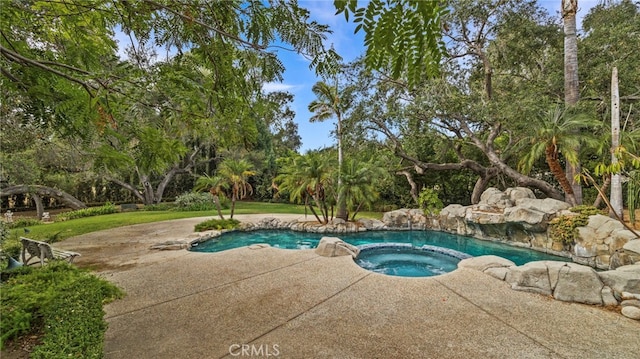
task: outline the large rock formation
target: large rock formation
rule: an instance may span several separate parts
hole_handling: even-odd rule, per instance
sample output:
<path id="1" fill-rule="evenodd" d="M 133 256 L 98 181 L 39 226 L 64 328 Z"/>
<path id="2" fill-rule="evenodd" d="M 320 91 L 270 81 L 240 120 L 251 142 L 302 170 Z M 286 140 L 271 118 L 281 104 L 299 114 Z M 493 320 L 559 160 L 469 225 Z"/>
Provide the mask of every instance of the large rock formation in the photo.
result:
<path id="1" fill-rule="evenodd" d="M 526 291 L 551 296 L 558 300 L 604 306 L 620 306 L 622 315 L 632 319 L 640 320 L 640 264 L 630 265 L 620 267 L 615 270 L 597 272 L 593 268 L 578 264 L 550 261 L 542 261 L 530 262 L 521 266 L 516 266 L 510 261 L 494 256 L 480 256 L 459 261 L 458 267 L 477 270 L 509 283 L 514 290 Z"/>
<path id="2" fill-rule="evenodd" d="M 257 222 L 242 222 L 240 230 L 259 230 L 264 229 L 268 230 L 275 229 L 293 230 L 293 231 L 317 233 L 350 233 L 361 232 L 369 230 L 376 230 L 387 229 L 381 221 L 373 219 L 360 219 L 354 222 L 349 222 L 339 219 L 335 219 L 326 224 L 322 224 L 315 221 L 285 221 L 271 217 L 266 217 Z"/>
<path id="3" fill-rule="evenodd" d="M 537 199 L 530 189 L 518 187 L 501 191 L 495 188 L 489 188 L 482 195 L 478 204 L 470 206 L 455 204 L 446 207 L 436 216 L 426 216 L 419 210 L 403 209 L 385 213 L 382 222 L 390 229 L 431 229 L 483 239 L 504 241 L 517 245 L 572 258 L 575 262 L 604 269 L 640 262 L 640 242 L 634 233 L 628 230 L 618 221 L 602 215 L 591 216 L 587 225 L 578 229 L 579 239 L 568 248 L 562 243 L 553 240 L 549 234 L 549 222 L 560 215 L 577 215 L 569 211 L 570 205 L 565 202 L 552 199 Z"/>

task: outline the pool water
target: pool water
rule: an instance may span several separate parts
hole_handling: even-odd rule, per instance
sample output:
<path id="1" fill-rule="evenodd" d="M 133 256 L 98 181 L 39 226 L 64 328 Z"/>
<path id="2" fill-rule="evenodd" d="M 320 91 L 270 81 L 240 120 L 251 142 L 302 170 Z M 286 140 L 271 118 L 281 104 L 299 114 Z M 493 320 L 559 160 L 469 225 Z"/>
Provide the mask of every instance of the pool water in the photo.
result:
<path id="1" fill-rule="evenodd" d="M 389 244 L 374 244 L 361 246 L 361 252 L 355 260 L 356 264 L 365 269 L 375 272 L 393 276 L 414 277 L 422 277 L 439 275 L 450 272 L 456 269 L 460 260 L 472 256 L 449 249 L 428 245 L 418 248 L 409 244 L 395 243 Z"/>
<path id="2" fill-rule="evenodd" d="M 267 243 L 273 247 L 287 249 L 307 249 L 316 248 L 322 236 L 337 236 L 346 242 L 356 246 L 377 243 L 406 243 L 418 247 L 429 245 L 452 249 L 472 256 L 495 255 L 512 260 L 517 266 L 533 261 L 546 260 L 571 261 L 567 258 L 548 254 L 528 249 L 497 242 L 485 241 L 468 237 L 433 231 L 373 231 L 345 234 L 325 234 L 275 230 L 260 230 L 247 232 L 237 231 L 225 233 L 219 237 L 201 243 L 191 248 L 192 251 L 201 252 L 217 252 L 259 243 Z"/>

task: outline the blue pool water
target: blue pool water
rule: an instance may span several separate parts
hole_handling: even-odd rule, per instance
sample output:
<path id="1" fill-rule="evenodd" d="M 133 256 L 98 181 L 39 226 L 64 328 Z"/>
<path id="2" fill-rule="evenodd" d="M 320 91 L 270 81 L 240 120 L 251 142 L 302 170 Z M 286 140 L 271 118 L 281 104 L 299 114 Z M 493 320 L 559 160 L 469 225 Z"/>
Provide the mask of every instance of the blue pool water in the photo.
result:
<path id="1" fill-rule="evenodd" d="M 201 252 L 217 252 L 258 243 L 266 243 L 274 247 L 288 249 L 309 249 L 317 247 L 320 239 L 324 236 L 337 236 L 346 242 L 357 246 L 375 243 L 407 243 L 417 247 L 429 245 L 452 249 L 472 256 L 495 255 L 508 259 L 519 265 L 532 261 L 545 260 L 570 261 L 570 259 L 523 248 L 511 246 L 507 244 L 482 240 L 435 231 L 371 231 L 348 234 L 323 234 L 275 230 L 262 230 L 258 231 L 244 232 L 239 231 L 226 233 L 217 238 L 203 242 L 191 248 L 192 251 Z"/>
<path id="2" fill-rule="evenodd" d="M 371 271 L 388 275 L 408 277 L 419 277 L 434 276 L 450 272 L 456 269 L 460 259 L 472 257 L 467 254 L 449 249 L 435 246 L 426 245 L 422 247 L 414 247 L 410 244 L 396 243 L 382 243 L 376 244 L 364 245 L 360 247 L 361 251 L 355 261 L 360 267 Z"/>

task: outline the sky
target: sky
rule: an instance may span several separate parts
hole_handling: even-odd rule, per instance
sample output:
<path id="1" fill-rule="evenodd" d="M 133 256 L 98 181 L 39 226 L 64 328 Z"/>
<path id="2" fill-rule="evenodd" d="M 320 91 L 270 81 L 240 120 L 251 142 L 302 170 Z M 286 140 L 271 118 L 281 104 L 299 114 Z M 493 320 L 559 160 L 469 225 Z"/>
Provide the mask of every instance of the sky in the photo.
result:
<path id="1" fill-rule="evenodd" d="M 319 149 L 333 146 L 337 140 L 330 133 L 335 127 L 335 119 L 322 122 L 309 123 L 309 119 L 312 115 L 307 108 L 308 104 L 316 98 L 311 90 L 312 86 L 321 79 L 316 76 L 313 70 L 309 68 L 309 61 L 300 55 L 282 50 L 278 55 L 286 69 L 281 83 L 268 83 L 262 88 L 266 91 L 288 91 L 294 95 L 294 101 L 291 107 L 296 114 L 295 121 L 298 125 L 298 132 L 302 139 L 302 145 L 299 151 L 303 153 L 313 149 Z M 338 54 L 343 57 L 345 63 L 352 61 L 364 52 L 364 37 L 361 31 L 354 36 L 355 25 L 351 22 L 347 23 L 343 14 L 335 15 L 335 8 L 332 0 L 299 0 L 299 5 L 309 10 L 311 19 L 323 24 L 329 25 L 333 32 L 329 34 L 325 43 L 327 47 L 333 45 Z M 589 9 L 601 2 L 601 0 L 578 0 L 579 7 L 578 16 L 578 28 L 581 28 L 581 18 L 588 13 Z M 553 15 L 560 11 L 561 0 L 539 0 L 539 4 L 544 7 Z"/>

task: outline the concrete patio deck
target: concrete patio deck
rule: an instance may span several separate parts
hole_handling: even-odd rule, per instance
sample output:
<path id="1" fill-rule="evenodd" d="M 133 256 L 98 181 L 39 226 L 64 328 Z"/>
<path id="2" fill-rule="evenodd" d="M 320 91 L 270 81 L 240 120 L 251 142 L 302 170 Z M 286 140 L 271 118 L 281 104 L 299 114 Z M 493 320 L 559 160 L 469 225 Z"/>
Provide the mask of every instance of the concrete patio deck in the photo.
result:
<path id="1" fill-rule="evenodd" d="M 186 236 L 202 218 L 132 226 L 99 232 L 65 240 L 59 246 L 82 253 L 77 265 L 91 268 L 126 291 L 127 296 L 106 306 L 106 319 L 109 324 L 105 344 L 106 358 L 227 358 L 250 357 L 308 358 L 636 358 L 640 352 L 640 323 L 599 307 L 560 302 L 540 295 L 511 290 L 506 283 L 472 270 L 462 269 L 441 276 L 425 278 L 391 277 L 366 271 L 355 264 L 350 257 L 327 258 L 318 256 L 311 250 L 254 249 L 240 248 L 218 253 L 149 250 L 149 245 Z M 264 216 L 236 216 L 241 221 L 255 220 Z M 268 215 L 272 217 L 292 219 L 300 216 Z"/>

